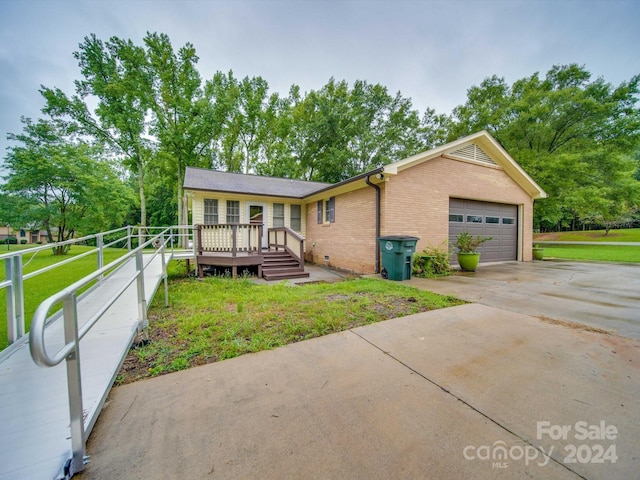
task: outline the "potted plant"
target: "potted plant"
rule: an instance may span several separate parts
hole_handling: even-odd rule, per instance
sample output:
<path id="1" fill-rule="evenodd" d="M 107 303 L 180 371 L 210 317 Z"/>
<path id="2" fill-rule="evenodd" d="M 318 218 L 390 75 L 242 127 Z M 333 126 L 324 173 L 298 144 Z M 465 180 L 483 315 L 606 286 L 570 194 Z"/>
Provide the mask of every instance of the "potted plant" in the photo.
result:
<path id="1" fill-rule="evenodd" d="M 467 232 L 461 232 L 456 238 L 452 246 L 458 251 L 456 252 L 458 261 L 462 270 L 467 271 L 475 271 L 479 263 L 480 253 L 476 251 L 480 245 L 492 239 L 492 237 L 474 236 Z"/>
<path id="2" fill-rule="evenodd" d="M 533 251 L 533 259 L 536 260 L 543 260 L 544 258 L 544 248 L 538 245 L 534 244 L 532 249 Z"/>

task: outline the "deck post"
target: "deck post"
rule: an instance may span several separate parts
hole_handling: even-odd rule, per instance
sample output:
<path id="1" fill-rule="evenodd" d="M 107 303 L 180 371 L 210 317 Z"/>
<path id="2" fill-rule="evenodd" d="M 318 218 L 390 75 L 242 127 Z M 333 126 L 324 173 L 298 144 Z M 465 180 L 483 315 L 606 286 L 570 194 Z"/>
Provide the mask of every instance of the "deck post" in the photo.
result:
<path id="1" fill-rule="evenodd" d="M 127 251 L 131 251 L 132 244 L 131 239 L 132 233 L 132 229 L 131 225 L 127 225 Z"/>
<path id="2" fill-rule="evenodd" d="M 237 227 L 236 223 L 231 225 L 232 229 L 232 256 L 235 257 L 237 256 Z"/>
<path id="3" fill-rule="evenodd" d="M 84 469 L 85 446 L 82 391 L 77 318 L 76 294 L 72 293 L 65 299 L 63 309 L 65 344 L 74 343 L 74 350 L 66 358 L 66 366 L 69 401 L 70 427 L 71 434 L 72 454 L 71 464 L 65 468 L 71 476 Z"/>
<path id="4" fill-rule="evenodd" d="M 303 240 L 299 242 L 299 255 L 300 253 L 299 260 L 299 264 L 302 269 L 304 269 L 304 240 Z"/>

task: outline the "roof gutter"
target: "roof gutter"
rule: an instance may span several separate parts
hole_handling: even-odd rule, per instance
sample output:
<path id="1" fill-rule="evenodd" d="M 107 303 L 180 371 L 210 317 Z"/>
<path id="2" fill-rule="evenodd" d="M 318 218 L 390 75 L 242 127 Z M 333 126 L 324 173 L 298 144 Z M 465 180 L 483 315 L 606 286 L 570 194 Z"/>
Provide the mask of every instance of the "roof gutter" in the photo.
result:
<path id="1" fill-rule="evenodd" d="M 304 196 L 307 197 L 320 193 L 331 190 L 338 187 L 360 180 L 364 178 L 367 179 L 371 176 L 380 173 L 384 172 L 384 167 L 380 167 L 375 169 L 368 172 L 363 173 L 339 182 L 309 193 Z"/>
<path id="2" fill-rule="evenodd" d="M 380 250 L 378 244 L 378 239 L 380 236 L 380 187 L 370 181 L 370 177 L 373 172 L 372 172 L 366 176 L 365 180 L 366 184 L 375 189 L 376 200 L 375 201 L 375 268 L 375 272 L 376 274 L 380 273 Z"/>

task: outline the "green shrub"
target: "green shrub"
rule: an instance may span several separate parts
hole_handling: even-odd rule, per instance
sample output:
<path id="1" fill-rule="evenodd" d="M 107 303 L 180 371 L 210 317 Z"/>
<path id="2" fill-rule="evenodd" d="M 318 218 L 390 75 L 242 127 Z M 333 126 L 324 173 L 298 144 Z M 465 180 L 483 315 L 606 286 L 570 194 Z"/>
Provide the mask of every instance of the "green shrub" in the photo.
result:
<path id="1" fill-rule="evenodd" d="M 477 253 L 477 248 L 484 243 L 493 239 L 490 237 L 477 236 L 474 238 L 470 233 L 465 231 L 459 234 L 456 238 L 452 245 L 453 249 L 460 253 Z"/>
<path id="2" fill-rule="evenodd" d="M 422 251 L 414 254 L 412 274 L 416 276 L 428 278 L 432 277 L 445 276 L 449 275 L 451 270 L 449 261 L 450 259 L 448 251 L 444 243 L 437 247 L 429 246 Z"/>
<path id="3" fill-rule="evenodd" d="M 9 236 L 11 237 L 7 237 L 3 242 L 3 243 L 8 244 L 14 244 L 14 245 L 18 243 L 17 238 L 14 236 Z"/>
<path id="4" fill-rule="evenodd" d="M 21 241 L 20 239 L 20 243 L 21 245 L 25 245 L 27 244 L 27 240 L 26 239 L 22 239 Z"/>

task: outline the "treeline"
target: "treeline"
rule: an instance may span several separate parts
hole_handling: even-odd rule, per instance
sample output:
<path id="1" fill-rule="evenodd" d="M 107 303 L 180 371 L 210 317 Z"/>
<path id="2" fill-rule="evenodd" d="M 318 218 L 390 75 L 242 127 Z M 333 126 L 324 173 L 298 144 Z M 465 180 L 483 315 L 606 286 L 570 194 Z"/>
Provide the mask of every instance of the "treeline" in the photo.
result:
<path id="1" fill-rule="evenodd" d="M 468 100 L 449 115 L 414 110 L 411 100 L 378 84 L 330 80 L 321 89 L 303 92 L 294 84 L 286 95 L 270 92 L 268 82 L 260 77 L 236 78 L 232 71 L 203 80 L 197 68 L 198 59 L 194 46 L 188 43 L 176 51 L 166 34 L 148 33 L 142 45 L 114 37 L 105 42 L 93 35 L 85 38 L 74 55 L 81 70 L 73 93 L 42 86 L 44 120 L 23 119 L 23 133 L 8 135 L 14 141 L 5 158 L 6 173 L 0 220 L 18 227 L 47 225 L 72 236 L 77 230 L 107 228 L 127 222 L 158 225 L 184 222 L 182 183 L 186 166 L 318 181 L 336 182 L 482 129 L 490 131 L 549 194 L 550 198 L 536 202 L 535 223 L 539 229 L 559 229 L 588 223 L 604 225 L 634 218 L 640 202 L 638 75 L 616 87 L 599 78 L 593 80 L 586 68 L 575 65 L 553 67 L 543 79 L 538 73 L 509 85 L 497 75 L 468 90 Z M 98 198 L 92 197 L 97 181 L 102 185 Z M 71 170 L 83 170 L 84 185 Z M 41 177 L 30 174 L 36 164 Z M 64 215 L 77 210 L 77 216 Z"/>

